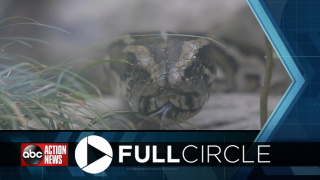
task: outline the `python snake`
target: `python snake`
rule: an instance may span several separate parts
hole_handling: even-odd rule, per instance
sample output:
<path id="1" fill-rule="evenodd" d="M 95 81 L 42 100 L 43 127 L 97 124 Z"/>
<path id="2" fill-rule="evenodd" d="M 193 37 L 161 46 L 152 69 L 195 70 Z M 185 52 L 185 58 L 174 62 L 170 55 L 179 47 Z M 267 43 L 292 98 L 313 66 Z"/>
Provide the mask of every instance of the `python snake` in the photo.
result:
<path id="1" fill-rule="evenodd" d="M 215 78 L 217 73 L 217 67 L 220 67 L 221 62 L 215 57 L 214 53 L 217 48 L 215 42 L 200 37 L 178 36 L 173 35 L 168 32 L 160 32 L 162 34 L 146 36 L 139 36 L 139 34 L 130 34 L 135 36 L 128 36 L 117 41 L 111 44 L 108 49 L 106 59 L 124 59 L 130 63 L 116 62 L 106 63 L 105 71 L 110 79 L 108 82 L 112 89 L 114 94 L 121 97 L 126 97 L 132 110 L 140 112 L 149 112 L 151 115 L 147 117 L 140 114 L 135 115 L 139 118 L 145 120 L 149 119 L 157 122 L 161 122 L 161 130 L 163 125 L 176 124 L 180 122 L 165 117 L 177 117 L 186 120 L 198 114 L 210 97 L 211 84 Z"/>

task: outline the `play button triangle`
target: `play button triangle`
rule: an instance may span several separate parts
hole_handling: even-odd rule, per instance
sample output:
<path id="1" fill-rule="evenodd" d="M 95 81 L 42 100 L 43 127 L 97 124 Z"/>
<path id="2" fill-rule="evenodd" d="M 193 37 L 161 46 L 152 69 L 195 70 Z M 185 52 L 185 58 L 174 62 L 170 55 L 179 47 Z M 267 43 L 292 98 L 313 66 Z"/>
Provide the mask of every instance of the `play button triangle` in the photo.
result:
<path id="1" fill-rule="evenodd" d="M 101 151 L 98 149 L 97 149 L 89 144 L 88 144 L 87 148 L 88 148 L 87 152 L 88 156 L 87 154 L 88 161 L 87 159 L 88 165 L 89 165 L 99 159 L 106 155 L 106 154 Z"/>
<path id="2" fill-rule="evenodd" d="M 110 165 L 112 161 L 113 153 L 111 146 L 104 138 L 95 135 L 91 135 L 82 139 L 78 144 L 75 151 L 75 158 L 78 165 L 82 170 L 88 173 L 95 174 L 99 173 L 105 170 Z"/>

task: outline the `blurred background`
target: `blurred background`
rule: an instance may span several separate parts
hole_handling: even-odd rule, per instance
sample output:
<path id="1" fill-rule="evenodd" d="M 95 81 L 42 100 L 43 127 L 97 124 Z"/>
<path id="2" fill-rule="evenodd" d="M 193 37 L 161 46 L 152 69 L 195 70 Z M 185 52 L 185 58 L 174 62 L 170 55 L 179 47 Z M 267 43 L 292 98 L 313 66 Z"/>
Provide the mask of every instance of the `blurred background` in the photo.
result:
<path id="1" fill-rule="evenodd" d="M 5 28 L 0 30 L 0 37 L 15 36 L 37 38 L 48 41 L 50 45 L 45 45 L 31 42 L 33 48 L 28 47 L 21 44 L 15 43 L 6 49 L 7 52 L 21 54 L 32 58 L 46 65 L 56 65 L 75 53 L 95 43 L 122 35 L 129 32 L 145 32 L 165 30 L 176 33 L 204 35 L 220 42 L 226 46 L 224 58 L 231 59 L 236 63 L 235 73 L 231 81 L 217 84 L 213 89 L 213 93 L 208 103 L 198 115 L 189 120 L 201 129 L 214 129 L 225 130 L 240 129 L 247 130 L 260 129 L 259 104 L 261 84 L 263 83 L 265 68 L 265 44 L 264 33 L 245 0 L 196 0 L 164 0 L 160 1 L 144 0 L 116 0 L 112 1 L 98 0 L 93 1 L 81 0 L 57 0 L 53 1 L 35 0 L 30 1 L 10 0 L 0 0 L 0 15 L 1 19 L 13 16 L 22 16 L 30 18 L 47 25 L 58 27 L 71 33 L 69 34 L 49 28 L 29 25 L 19 25 Z M 275 57 L 268 105 L 270 111 L 274 109 L 291 82 L 291 80 L 279 59 Z M 83 61 L 67 68 L 75 71 L 95 61 L 102 60 L 105 55 L 105 50 L 112 41 L 104 41 L 71 58 L 69 61 Z M 107 84 L 103 71 L 97 67 L 85 72 L 83 76 L 95 84 L 103 90 Z M 114 109 L 124 109 L 122 103 L 113 97 L 102 99 Z M 8 60 L 2 58 L 0 63 L 12 65 L 26 60 L 20 59 Z M 10 24 L 32 21 L 24 19 L 13 19 L 5 23 Z M 193 129 L 190 125 L 182 124 L 183 129 Z M 173 126 L 169 129 L 182 129 L 179 127 Z M 1 46 L 9 42 L 2 41 Z"/>

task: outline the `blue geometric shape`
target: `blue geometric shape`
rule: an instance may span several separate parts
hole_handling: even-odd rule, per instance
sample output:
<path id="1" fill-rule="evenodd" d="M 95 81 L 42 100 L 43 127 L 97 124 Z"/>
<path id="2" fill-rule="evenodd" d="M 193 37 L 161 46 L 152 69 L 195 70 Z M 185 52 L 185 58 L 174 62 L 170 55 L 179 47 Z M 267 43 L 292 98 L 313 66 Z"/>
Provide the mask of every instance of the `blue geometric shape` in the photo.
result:
<path id="1" fill-rule="evenodd" d="M 148 177 L 152 176 L 151 175 L 149 172 L 150 172 L 150 166 L 145 167 L 146 166 L 141 167 L 137 167 L 141 169 L 139 170 L 135 170 L 135 173 L 140 177 L 142 177 L 142 179 Z M 155 174 L 151 174 L 153 175 Z"/>
<path id="2" fill-rule="evenodd" d="M 154 133 L 152 132 L 147 132 L 142 141 L 143 142 L 155 142 L 154 139 Z"/>
<path id="3" fill-rule="evenodd" d="M 85 175 L 81 168 L 80 168 L 77 166 L 68 166 L 68 169 L 70 173 L 73 177 L 84 177 Z"/>
<path id="4" fill-rule="evenodd" d="M 94 134 L 94 132 L 82 132 L 79 136 L 77 140 L 76 141 L 76 142 L 80 142 L 83 138 Z"/>
<path id="5" fill-rule="evenodd" d="M 29 172 L 28 168 L 26 167 L 17 167 L 17 168 L 19 172 L 19 174 L 23 174 L 24 178 L 27 178 L 29 176 L 30 178 L 31 174 Z"/>
<path id="6" fill-rule="evenodd" d="M 34 175 L 38 175 L 36 176 L 42 175 L 40 176 L 44 175 L 48 175 L 47 171 L 46 171 L 45 167 L 27 166 L 29 167 L 27 167 L 31 174 Z"/>
<path id="7" fill-rule="evenodd" d="M 288 167 L 284 166 L 274 166 L 276 167 L 270 166 L 262 166 L 262 168 L 265 174 L 268 175 L 293 175 L 293 171 Z"/>
<path id="8" fill-rule="evenodd" d="M 319 177 L 320 173 L 320 168 L 317 166 L 290 166 L 291 170 L 293 171 L 294 175 L 318 175 Z"/>
<path id="9" fill-rule="evenodd" d="M 111 167 L 113 172 L 113 174 L 116 174 L 114 175 L 123 177 L 125 176 L 128 177 L 129 175 L 125 167 L 119 166 L 114 166 L 116 167 Z"/>
<path id="10" fill-rule="evenodd" d="M 139 132 L 125 132 L 121 140 L 119 141 L 122 142 L 133 142 L 133 141 L 138 133 Z"/>
<path id="11" fill-rule="evenodd" d="M 281 119 L 284 119 L 287 114 L 286 111 L 292 109 L 294 103 L 300 95 L 301 91 L 300 91 L 304 86 L 306 81 L 304 77 L 300 71 L 284 43 L 280 37 L 283 37 L 279 28 L 276 23 L 272 23 L 270 16 L 272 16 L 271 12 L 264 9 L 260 0 L 246 0 L 257 19 L 264 32 L 272 45 L 275 51 L 279 57 L 282 63 L 289 75 L 292 80 L 292 82 L 287 90 L 274 110 L 270 116 L 268 120 L 260 132 L 254 142 L 265 142 L 269 141 L 269 137 L 279 123 Z M 252 170 L 253 170 L 254 166 L 249 166 L 245 167 L 239 167 L 233 177 L 235 179 L 247 179 Z"/>
<path id="12" fill-rule="evenodd" d="M 30 141 L 27 136 L 26 136 L 22 134 L 11 134 L 10 136 L 10 140 L 13 142 L 29 143 Z M 18 150 L 16 151 L 20 151 L 20 145 L 18 144 L 14 144 L 16 149 Z"/>
<path id="13" fill-rule="evenodd" d="M 170 180 L 181 179 L 186 180 L 190 180 L 199 179 L 197 180 L 204 179 L 209 179 L 216 180 L 218 179 L 215 173 L 212 169 L 211 167 L 205 166 L 201 167 L 193 166 L 189 167 L 185 166 L 186 167 L 182 166 L 178 167 L 163 167 L 163 171 L 166 177 Z"/>
<path id="14" fill-rule="evenodd" d="M 54 142 L 68 142 L 69 139 L 72 134 L 72 132 L 60 132 L 56 138 Z"/>
<path id="15" fill-rule="evenodd" d="M 289 107 L 293 101 L 293 100 L 297 98 L 298 93 L 304 84 L 305 80 L 295 63 L 285 45 L 281 39 L 275 27 L 270 20 L 268 15 L 262 6 L 259 0 L 247 0 L 248 3 L 253 12 L 269 40 L 280 59 L 282 63 L 292 80 L 292 82 L 275 109 L 269 118 L 267 122 L 260 132 L 255 141 L 256 142 L 266 142 L 268 139 L 271 133 Z"/>
<path id="16" fill-rule="evenodd" d="M 107 173 L 106 175 L 105 171 L 102 172 L 97 174 L 94 174 L 95 177 L 107 177 Z"/>
<path id="17" fill-rule="evenodd" d="M 113 138 L 116 133 L 117 132 L 102 132 L 104 133 L 100 136 L 102 137 L 108 141 L 108 142 L 112 142 Z"/>
<path id="18" fill-rule="evenodd" d="M 12 142 L 17 142 L 26 143 L 30 142 L 30 141 L 27 136 L 19 134 L 13 134 L 13 132 L 11 136 L 10 134 L 10 138 Z"/>

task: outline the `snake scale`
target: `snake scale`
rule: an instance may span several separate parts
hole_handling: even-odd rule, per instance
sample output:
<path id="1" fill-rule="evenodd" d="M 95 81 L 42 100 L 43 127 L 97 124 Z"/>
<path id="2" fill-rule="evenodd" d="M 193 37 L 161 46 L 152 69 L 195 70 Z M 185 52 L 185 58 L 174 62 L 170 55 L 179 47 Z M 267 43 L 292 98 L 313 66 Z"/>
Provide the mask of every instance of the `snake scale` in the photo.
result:
<path id="1" fill-rule="evenodd" d="M 106 59 L 124 59 L 130 63 L 116 62 L 106 63 L 105 70 L 109 79 L 108 83 L 112 88 L 113 94 L 122 97 L 126 97 L 132 110 L 142 112 L 149 112 L 151 115 L 147 117 L 140 114 L 135 115 L 139 118 L 145 120 L 149 119 L 157 122 L 161 122 L 161 130 L 163 125 L 174 124 L 180 122 L 165 117 L 177 117 L 186 120 L 198 114 L 210 97 L 211 85 L 214 80 L 217 76 L 217 68 L 223 66 L 223 62 L 219 61 L 215 56 L 215 51 L 220 48 L 218 44 L 208 39 L 199 37 L 179 36 L 174 35 L 168 32 L 161 32 L 159 33 L 149 33 L 159 35 L 141 36 L 138 34 L 129 34 L 137 36 L 127 36 L 111 44 L 108 49 Z"/>

